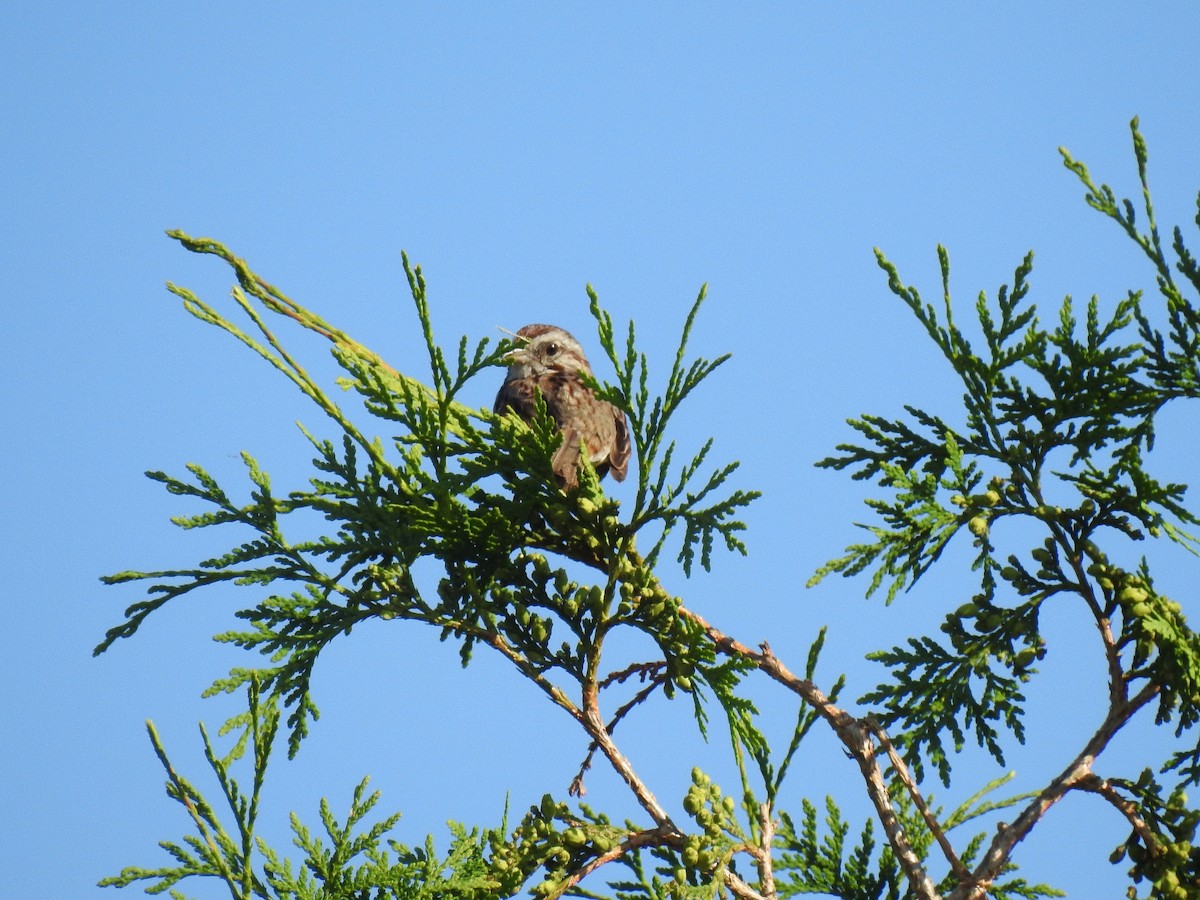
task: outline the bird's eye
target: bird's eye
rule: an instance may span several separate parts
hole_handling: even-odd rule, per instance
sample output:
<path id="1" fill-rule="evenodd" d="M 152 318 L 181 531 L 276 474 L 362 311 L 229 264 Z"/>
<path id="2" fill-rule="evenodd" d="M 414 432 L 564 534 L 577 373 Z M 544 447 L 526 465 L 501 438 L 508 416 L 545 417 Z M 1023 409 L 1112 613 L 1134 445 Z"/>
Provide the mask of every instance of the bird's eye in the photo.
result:
<path id="1" fill-rule="evenodd" d="M 551 342 L 547 345 L 546 350 L 546 356 L 551 357 L 556 356 L 559 351 L 559 344 Z"/>

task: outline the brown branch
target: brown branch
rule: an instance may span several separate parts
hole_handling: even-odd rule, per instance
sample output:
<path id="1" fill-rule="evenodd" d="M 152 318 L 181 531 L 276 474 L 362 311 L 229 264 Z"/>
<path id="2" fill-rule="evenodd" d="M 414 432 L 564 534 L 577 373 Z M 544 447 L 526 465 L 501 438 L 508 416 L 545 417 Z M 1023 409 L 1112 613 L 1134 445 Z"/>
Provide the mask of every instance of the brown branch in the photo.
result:
<path id="1" fill-rule="evenodd" d="M 775 834 L 775 823 L 770 802 L 766 801 L 759 806 L 760 820 L 760 853 L 755 853 L 762 893 L 765 898 L 775 898 L 777 893 L 773 873 L 773 862 L 772 847 Z"/>
<path id="2" fill-rule="evenodd" d="M 557 705 L 564 710 L 574 719 L 586 728 L 586 717 L 576 704 L 572 702 L 562 689 L 543 675 L 523 656 L 514 649 L 498 634 L 488 630 L 468 627 L 461 623 L 455 623 L 449 626 L 463 633 L 469 633 L 475 638 L 491 646 L 511 662 L 526 677 L 535 684 Z"/>
<path id="3" fill-rule="evenodd" d="M 638 692 L 625 704 L 617 710 L 607 725 L 607 730 L 610 735 L 617 725 L 630 711 L 643 702 L 664 683 L 660 676 L 651 676 L 653 681 Z M 598 744 L 593 740 L 589 746 L 586 756 L 568 790 L 569 796 L 583 796 L 587 793 L 583 783 L 584 773 L 589 769 Z M 602 689 L 615 681 L 623 681 L 636 671 L 640 671 L 644 679 L 652 670 L 662 668 L 664 663 L 652 663 L 636 664 L 621 672 L 611 674 L 598 686 Z"/>
<path id="4" fill-rule="evenodd" d="M 900 822 L 884 781 L 869 728 L 860 720 L 833 704 L 813 682 L 795 675 L 774 655 L 767 643 L 762 643 L 760 651 L 755 651 L 721 632 L 696 613 L 680 606 L 679 613 L 703 629 L 720 653 L 752 661 L 762 672 L 797 694 L 827 722 L 860 769 L 868 794 L 891 847 L 906 876 L 915 895 L 923 900 L 938 900 L 939 894 L 908 839 Z"/>
<path id="5" fill-rule="evenodd" d="M 743 900 L 774 900 L 775 894 L 761 893 L 755 890 L 735 874 L 726 869 L 725 876 L 725 883 L 732 893 Z"/>
<path id="6" fill-rule="evenodd" d="M 588 861 L 578 869 L 572 872 L 563 885 L 563 891 L 577 884 L 602 866 L 618 859 L 628 852 L 643 848 L 681 843 L 671 829 L 660 827 L 632 833 L 622 842 Z"/>
<path id="7" fill-rule="evenodd" d="M 659 660 L 654 662 L 634 663 L 621 670 L 615 671 L 610 673 L 598 682 L 598 688 L 602 690 L 615 684 L 623 683 L 635 675 L 640 677 L 643 682 L 648 678 L 665 668 L 665 661 Z"/>
<path id="8" fill-rule="evenodd" d="M 897 777 L 905 788 L 945 856 L 955 876 L 961 881 L 969 878 L 970 872 L 961 860 L 946 836 L 944 831 L 923 797 L 908 766 L 895 748 L 882 726 L 871 717 L 867 717 L 866 722 L 887 753 Z"/>
<path id="9" fill-rule="evenodd" d="M 628 759 L 622 754 L 613 741 L 602 719 L 594 692 L 585 692 L 584 707 L 579 721 L 615 770 L 633 792 L 639 803 L 651 817 L 659 828 L 665 828 L 679 834 L 683 834 L 649 788 L 637 775 Z"/>
<path id="10" fill-rule="evenodd" d="M 1092 766 L 1096 758 L 1108 745 L 1117 732 L 1142 708 L 1158 694 L 1160 688 L 1149 683 L 1133 699 L 1113 706 L 1101 725 L 1070 764 L 1031 801 L 1012 824 L 1001 823 L 987 852 L 967 881 L 961 882 L 949 896 L 947 900 L 983 900 L 988 888 L 1003 869 L 1016 845 L 1023 840 L 1051 807 L 1074 789 L 1088 789 L 1093 777 Z"/>
<path id="11" fill-rule="evenodd" d="M 684 836 L 672 827 L 660 827 L 634 832 L 618 845 L 588 861 L 570 874 L 562 883 L 554 896 L 560 896 L 604 865 L 620 858 L 628 852 L 655 846 L 671 846 L 682 849 L 684 842 Z M 743 900 L 774 900 L 775 894 L 762 894 L 755 890 L 734 874 L 727 872 L 725 876 L 725 883 L 732 893 Z"/>
<path id="12" fill-rule="evenodd" d="M 1078 781 L 1076 789 L 1096 794 L 1104 799 L 1117 809 L 1126 819 L 1148 849 L 1158 846 L 1158 840 L 1146 822 L 1138 813 L 1138 805 L 1125 797 L 1107 780 L 1095 774 L 1091 774 Z"/>
<path id="13" fill-rule="evenodd" d="M 628 759 L 622 754 L 613 741 L 600 713 L 597 686 L 593 683 L 584 687 L 581 724 L 614 768 L 634 794 L 638 802 L 653 819 L 657 827 L 651 832 L 662 836 L 661 842 L 675 846 L 682 846 L 685 834 L 673 821 L 646 784 L 639 778 Z M 724 878 L 726 886 L 739 900 L 769 900 L 733 873 L 726 871 Z"/>

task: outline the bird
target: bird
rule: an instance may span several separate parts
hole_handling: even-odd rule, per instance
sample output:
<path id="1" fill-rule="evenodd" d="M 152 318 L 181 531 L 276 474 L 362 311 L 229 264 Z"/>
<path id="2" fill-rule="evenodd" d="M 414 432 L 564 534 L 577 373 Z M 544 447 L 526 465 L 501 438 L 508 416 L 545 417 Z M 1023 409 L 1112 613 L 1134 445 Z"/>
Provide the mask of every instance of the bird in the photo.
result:
<path id="1" fill-rule="evenodd" d="M 580 376 L 592 372 L 581 345 L 569 332 L 557 326 L 531 323 L 515 333 L 518 344 L 505 355 L 510 364 L 494 404 L 494 412 L 500 415 L 511 409 L 524 420 L 532 421 L 536 415 L 538 394 L 542 395 L 547 411 L 564 437 L 552 460 L 552 469 L 561 488 L 569 491 L 578 485 L 578 470 L 584 449 L 599 478 L 609 473 L 619 482 L 626 478 L 631 454 L 630 434 L 625 412 L 607 401 L 599 399 Z"/>

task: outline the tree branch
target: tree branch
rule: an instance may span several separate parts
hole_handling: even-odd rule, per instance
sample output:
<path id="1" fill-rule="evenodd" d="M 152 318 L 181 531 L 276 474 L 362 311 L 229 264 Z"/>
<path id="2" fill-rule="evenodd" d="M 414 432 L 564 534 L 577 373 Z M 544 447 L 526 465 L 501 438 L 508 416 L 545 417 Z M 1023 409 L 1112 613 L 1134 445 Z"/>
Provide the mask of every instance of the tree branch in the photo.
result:
<path id="1" fill-rule="evenodd" d="M 1108 745 L 1117 732 L 1142 708 L 1158 694 L 1159 687 L 1149 684 L 1131 700 L 1113 706 L 1098 729 L 1068 766 L 1036 796 L 1011 825 L 1001 823 L 987 852 L 967 881 L 961 882 L 946 900 L 983 900 L 988 888 L 1003 869 L 1016 845 L 1025 838 L 1051 807 L 1074 789 L 1089 789 L 1093 776 L 1091 768 L 1096 758 Z"/>
<path id="2" fill-rule="evenodd" d="M 1080 790 L 1096 794 L 1106 800 L 1124 816 L 1147 848 L 1158 846 L 1158 840 L 1143 818 L 1139 815 L 1137 804 L 1121 795 L 1109 781 L 1095 774 L 1091 774 L 1079 780 L 1076 787 Z"/>
<path id="3" fill-rule="evenodd" d="M 702 628 L 713 642 L 718 652 L 752 661 L 764 673 L 797 694 L 827 722 L 859 767 L 866 784 L 867 792 L 893 851 L 904 872 L 915 895 L 923 900 L 938 900 L 940 895 L 914 850 L 900 822 L 885 783 L 868 726 L 831 702 L 812 681 L 796 676 L 775 655 L 765 641 L 759 651 L 755 651 L 721 632 L 696 613 L 681 607 L 678 612 Z"/>
<path id="4" fill-rule="evenodd" d="M 773 842 L 775 834 L 775 823 L 771 804 L 768 800 L 759 806 L 760 820 L 760 837 L 759 852 L 755 854 L 763 896 L 769 898 L 776 898 L 776 889 L 773 871 Z"/>
<path id="5" fill-rule="evenodd" d="M 631 789 L 640 804 L 652 818 L 656 825 L 682 836 L 682 831 L 678 828 L 652 792 L 638 776 L 627 758 L 622 754 L 613 741 L 604 723 L 594 697 L 584 699 L 586 703 L 580 722 L 613 767 Z"/>
<path id="6" fill-rule="evenodd" d="M 970 874 L 946 836 L 937 819 L 933 814 L 916 784 L 909 768 L 894 746 L 891 740 L 884 730 L 873 717 L 867 716 L 866 722 L 888 755 L 891 764 L 898 778 L 907 791 L 942 851 L 956 877 L 960 880 L 968 878 Z"/>
<path id="7" fill-rule="evenodd" d="M 606 727 L 610 734 L 614 731 L 617 724 L 635 707 L 646 700 L 653 692 L 662 686 L 662 678 L 656 674 L 652 678 L 651 683 L 642 689 L 613 715 Z M 591 766 L 591 762 L 598 745 L 594 740 L 591 744 L 576 776 L 572 781 L 568 791 L 570 796 L 582 796 L 587 793 L 583 783 L 584 774 Z M 647 663 L 630 666 L 624 673 L 615 673 L 600 684 L 601 688 L 614 680 L 614 676 L 628 676 L 634 670 L 639 670 L 644 673 L 662 668 L 663 663 Z"/>

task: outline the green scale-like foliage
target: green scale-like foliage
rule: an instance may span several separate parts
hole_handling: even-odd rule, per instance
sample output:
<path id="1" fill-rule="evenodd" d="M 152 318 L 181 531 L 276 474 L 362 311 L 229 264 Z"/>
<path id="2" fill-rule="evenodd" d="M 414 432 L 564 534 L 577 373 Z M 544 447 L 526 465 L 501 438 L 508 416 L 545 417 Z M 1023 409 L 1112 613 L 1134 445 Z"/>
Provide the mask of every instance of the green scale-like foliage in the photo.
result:
<path id="1" fill-rule="evenodd" d="M 871 656 L 889 668 L 891 677 L 864 696 L 916 772 L 931 762 L 943 783 L 950 784 L 952 752 L 962 750 L 970 736 L 1002 765 L 1006 732 L 1024 741 L 1024 685 L 1047 650 L 1038 617 L 1045 604 L 1069 604 L 1081 615 L 1081 634 L 1095 635 L 1109 674 L 1109 708 L 1101 732 L 1115 732 L 1145 706 L 1156 707 L 1156 724 L 1174 723 L 1177 735 L 1193 731 L 1200 714 L 1200 637 L 1188 627 L 1179 604 L 1157 592 L 1146 560 L 1130 571 L 1116 564 L 1126 542 L 1165 537 L 1196 554 L 1200 544 L 1190 532 L 1200 521 L 1184 504 L 1185 485 L 1162 482 L 1149 469 L 1156 417 L 1168 401 L 1200 397 L 1196 360 L 1200 359 L 1200 271 L 1176 227 L 1171 259 L 1162 246 L 1146 179 L 1147 149 L 1134 120 L 1133 133 L 1147 231 L 1140 231 L 1133 203 L 1094 183 L 1085 166 L 1062 150 L 1065 164 L 1085 185 L 1089 205 L 1118 222 L 1153 263 L 1161 307 L 1139 291 L 1131 291 L 1105 315 L 1099 298 L 1090 299 L 1081 322 L 1068 296 L 1048 326 L 1030 298 L 1032 252 L 1017 267 L 1011 284 L 977 298 L 970 328 L 959 326 L 951 299 L 949 254 L 939 246 L 943 294 L 940 307 L 925 301 L 877 250 L 891 289 L 912 311 L 963 385 L 962 408 L 948 415 L 909 406 L 901 419 L 870 415 L 850 421 L 864 440 L 843 446 L 818 464 L 876 482 L 888 494 L 867 502 L 883 522 L 866 526 L 872 537 L 826 565 L 814 576 L 870 574 L 869 593 L 886 584 L 888 602 L 915 584 L 960 532 L 973 544 L 979 591 L 945 616 L 941 638 L 924 636 Z M 1179 770 L 1184 785 L 1200 782 L 1200 748 L 1164 760 L 1166 770 Z M 1167 855 L 1144 848 L 1150 833 L 1136 824 L 1131 843 L 1159 862 Z M 1030 549 L 1016 549 L 1030 530 L 1012 527 L 1023 520 L 1041 533 Z M 1166 804 L 1153 785 L 1141 794 L 1148 807 Z M 1092 749 L 1102 750 L 1111 734 L 1101 734 Z M 1174 896 L 1154 879 L 1156 896 Z"/>
<path id="2" fill-rule="evenodd" d="M 233 294 L 262 336 L 255 339 L 187 290 L 172 286 L 188 311 L 236 336 L 297 384 L 343 431 L 340 441 L 308 437 L 316 451 L 310 488 L 278 496 L 252 456 L 243 453 L 251 485 L 249 502 L 236 502 L 200 465 L 189 465 L 190 480 L 149 472 L 172 493 L 204 501 L 214 509 L 174 520 L 184 529 L 239 523 L 253 536 L 195 569 L 120 573 L 108 582 L 150 581 L 149 597 L 128 608 L 125 621 L 109 631 L 98 652 L 134 632 L 153 610 L 197 588 L 224 582 L 291 589 L 269 595 L 237 614 L 250 628 L 218 634 L 217 638 L 270 656 L 273 666 L 236 670 L 212 686 L 217 691 L 240 690 L 252 676 L 291 707 L 290 744 L 294 754 L 318 708 L 310 690 L 312 669 L 323 647 L 369 618 L 417 620 L 460 639 L 464 664 L 479 641 L 499 646 L 526 673 L 556 669 L 582 683 L 607 633 L 621 627 L 644 631 L 660 644 L 666 663 L 659 687 L 690 689 L 697 651 L 695 629 L 673 614 L 673 603 L 652 574 L 654 562 L 667 541 L 678 535 L 678 558 L 688 575 L 696 562 L 709 569 L 715 543 L 744 554 L 736 513 L 758 494 L 726 487 L 736 462 L 703 474 L 711 441 L 681 464 L 664 435 L 672 415 L 692 391 L 727 358 L 686 360 L 686 346 L 704 291 L 688 314 L 663 395 L 650 401 L 648 358 L 636 350 L 632 322 L 623 348 L 615 342 L 612 321 L 590 294 L 602 345 L 618 372 L 618 385 L 598 391 L 629 413 L 639 463 L 636 495 L 627 516 L 600 490 L 594 473 L 585 474 L 580 490 L 565 497 L 547 474 L 559 433 L 545 414 L 532 423 L 463 406 L 456 397 L 477 375 L 495 379 L 510 344 L 460 341 L 453 367 L 434 338 L 421 270 L 404 262 L 429 358 L 430 386 L 406 376 L 263 281 L 219 243 L 171 233 L 192 251 L 217 255 L 233 266 L 240 284 Z M 357 392 L 376 425 L 400 434 L 391 440 L 369 437 L 282 347 L 251 300 L 329 338 L 346 387 Z M 285 535 L 289 514 L 318 513 L 330 526 L 318 539 L 293 542 Z M 435 584 L 419 583 L 414 565 L 437 560 L 444 574 Z M 638 554 L 634 540 L 645 533 L 653 542 L 645 559 Z M 595 572 L 597 581 L 580 583 L 573 561 Z M 547 644 L 554 630 L 568 639 L 558 650 Z"/>

